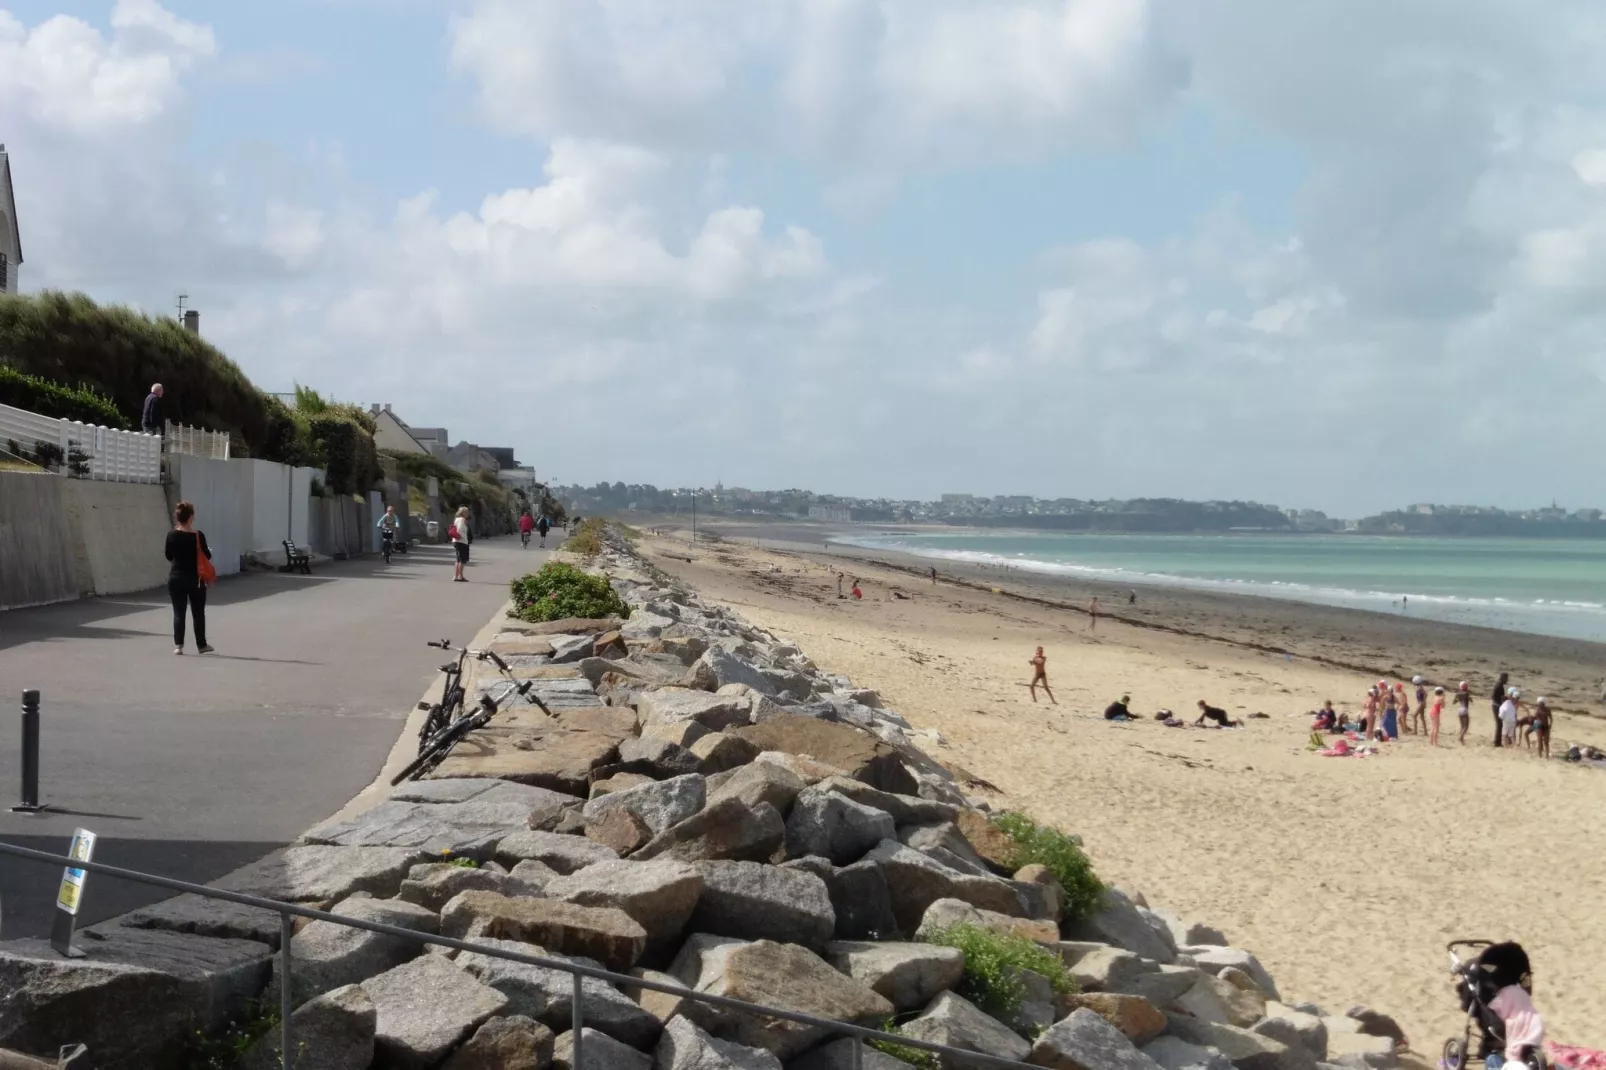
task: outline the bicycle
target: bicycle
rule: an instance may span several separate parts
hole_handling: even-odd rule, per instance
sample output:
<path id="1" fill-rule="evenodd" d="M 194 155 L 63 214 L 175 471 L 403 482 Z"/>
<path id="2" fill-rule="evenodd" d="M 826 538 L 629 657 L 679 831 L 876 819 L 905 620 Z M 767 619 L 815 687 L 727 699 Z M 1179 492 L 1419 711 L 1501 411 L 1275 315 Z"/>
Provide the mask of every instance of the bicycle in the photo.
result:
<path id="1" fill-rule="evenodd" d="M 385 528 L 382 532 L 382 552 L 384 561 L 387 565 L 390 563 L 395 544 L 395 540 L 394 531 Z"/>
<path id="2" fill-rule="evenodd" d="M 520 531 L 522 548 L 527 550 L 530 540 L 530 531 Z"/>
<path id="3" fill-rule="evenodd" d="M 456 663 L 448 663 L 440 667 L 447 680 L 439 703 L 419 703 L 419 708 L 429 711 L 419 734 L 418 757 L 391 780 L 393 787 L 406 779 L 416 779 L 439 764 L 458 741 L 469 733 L 485 725 L 515 692 L 549 716 L 553 713 L 533 690 L 535 681 L 514 679 L 506 662 L 493 651 L 461 647 Z M 480 662 L 490 661 L 508 680 L 508 686 L 498 695 L 482 695 L 474 711 L 465 715 L 463 710 L 466 694 L 461 682 L 464 663 L 470 655 Z M 453 649 L 449 640 L 429 641 L 429 646 L 447 650 Z"/>

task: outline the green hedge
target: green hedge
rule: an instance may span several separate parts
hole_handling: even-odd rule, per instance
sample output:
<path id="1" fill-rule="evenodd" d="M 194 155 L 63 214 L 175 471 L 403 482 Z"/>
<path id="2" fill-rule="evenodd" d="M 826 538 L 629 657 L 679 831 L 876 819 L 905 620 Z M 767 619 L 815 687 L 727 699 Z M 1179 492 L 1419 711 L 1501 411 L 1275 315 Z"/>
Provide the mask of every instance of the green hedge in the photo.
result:
<path id="1" fill-rule="evenodd" d="M 368 491 L 382 475 L 372 435 L 348 414 L 334 407 L 308 419 L 311 436 L 326 466 L 329 487 L 339 494 L 359 494 Z"/>
<path id="2" fill-rule="evenodd" d="M 523 577 L 511 583 L 514 606 L 511 615 L 524 621 L 541 622 L 571 618 L 628 618 L 629 611 L 605 577 L 588 574 L 573 566 L 557 562 L 548 562 L 539 572 Z"/>
<path id="3" fill-rule="evenodd" d="M 248 455 L 281 461 L 270 449 L 270 398 L 255 387 L 238 366 L 216 348 L 169 317 L 154 317 L 121 306 L 100 306 L 85 295 L 48 291 L 0 300 L 0 364 L 55 383 L 75 383 L 110 400 L 129 426 L 136 424 L 151 383 L 160 382 L 165 386 L 164 411 L 172 421 L 229 433 Z"/>
<path id="4" fill-rule="evenodd" d="M 466 474 L 428 454 L 382 449 L 382 454 L 395 462 L 399 474 L 407 476 L 412 483 L 419 502 L 423 502 L 428 477 L 438 479 L 443 517 L 450 517 L 459 507 L 468 506 L 471 511 L 472 529 L 475 537 L 513 532 L 515 495 L 491 473 Z"/>
<path id="5" fill-rule="evenodd" d="M 0 403 L 27 410 L 47 417 L 62 418 L 118 429 L 129 429 L 130 423 L 110 399 L 88 387 L 70 387 L 0 364 Z"/>

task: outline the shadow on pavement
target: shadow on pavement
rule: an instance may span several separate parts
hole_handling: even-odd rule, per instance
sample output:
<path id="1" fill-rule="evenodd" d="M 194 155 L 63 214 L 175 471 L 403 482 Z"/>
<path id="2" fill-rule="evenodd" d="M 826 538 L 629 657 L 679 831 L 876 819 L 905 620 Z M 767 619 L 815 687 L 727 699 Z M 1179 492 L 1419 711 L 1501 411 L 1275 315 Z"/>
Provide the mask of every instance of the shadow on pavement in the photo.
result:
<path id="1" fill-rule="evenodd" d="M 268 842 L 122 839 L 103 836 L 96 843 L 94 861 L 202 884 L 257 860 L 285 844 Z M 55 898 L 63 872 L 59 867 L 0 854 L 0 939 L 48 936 L 53 919 Z M 77 925 L 79 929 L 171 897 L 168 890 L 92 873 L 87 879 Z M 63 855 L 68 848 L 70 836 L 11 835 L 4 836 L 5 843 Z"/>

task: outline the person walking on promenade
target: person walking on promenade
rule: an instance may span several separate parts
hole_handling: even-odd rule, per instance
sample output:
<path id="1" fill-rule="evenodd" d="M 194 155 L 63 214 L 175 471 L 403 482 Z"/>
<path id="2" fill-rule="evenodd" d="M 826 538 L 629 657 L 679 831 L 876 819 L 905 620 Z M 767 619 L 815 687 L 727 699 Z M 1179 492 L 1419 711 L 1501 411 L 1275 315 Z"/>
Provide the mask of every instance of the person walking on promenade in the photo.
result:
<path id="1" fill-rule="evenodd" d="M 1507 696 L 1508 673 L 1502 671 L 1492 693 L 1491 702 L 1495 723 L 1494 747 L 1498 748 L 1502 745 L 1503 727 L 1501 721 L 1501 710 Z"/>
<path id="2" fill-rule="evenodd" d="M 1051 703 L 1057 704 L 1048 683 L 1046 675 L 1046 658 L 1043 646 L 1038 646 L 1033 656 L 1028 663 L 1033 667 L 1034 675 L 1029 687 L 1033 701 L 1036 702 L 1036 687 L 1041 684 Z"/>
<path id="3" fill-rule="evenodd" d="M 163 435 L 165 427 L 163 396 L 165 392 L 162 383 L 154 383 L 151 388 L 142 408 L 141 425 L 142 431 L 147 434 Z"/>
<path id="4" fill-rule="evenodd" d="M 466 505 L 458 509 L 450 529 L 450 538 L 454 548 L 455 557 L 453 582 L 465 582 L 464 569 L 469 557 L 470 534 L 469 529 L 469 510 Z"/>
<path id="5" fill-rule="evenodd" d="M 544 514 L 537 520 L 536 527 L 540 540 L 539 547 L 544 548 L 545 544 L 545 540 L 551 527 L 551 523 L 548 517 Z"/>
<path id="6" fill-rule="evenodd" d="M 171 564 L 168 582 L 168 589 L 173 610 L 174 655 L 183 655 L 186 629 L 186 606 L 193 618 L 195 638 L 199 654 L 211 653 L 214 648 L 207 643 L 205 609 L 207 583 L 217 575 L 211 565 L 211 553 L 204 534 L 193 527 L 195 507 L 187 501 L 180 501 L 174 511 L 175 528 L 166 535 L 165 556 Z"/>

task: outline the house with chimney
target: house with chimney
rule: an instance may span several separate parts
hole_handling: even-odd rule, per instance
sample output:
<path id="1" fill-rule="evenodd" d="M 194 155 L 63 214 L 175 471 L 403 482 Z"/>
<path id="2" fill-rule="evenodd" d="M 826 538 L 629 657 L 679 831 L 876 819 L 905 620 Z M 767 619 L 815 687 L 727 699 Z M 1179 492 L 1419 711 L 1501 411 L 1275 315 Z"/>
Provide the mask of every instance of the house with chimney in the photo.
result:
<path id="1" fill-rule="evenodd" d="M 9 158 L 4 145 L 0 143 L 0 293 L 14 294 L 20 291 L 19 272 L 23 259 Z"/>

